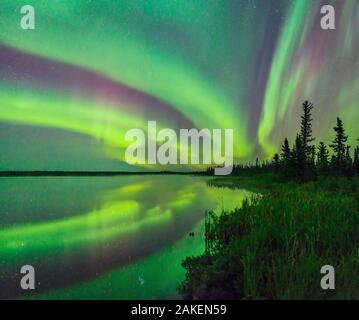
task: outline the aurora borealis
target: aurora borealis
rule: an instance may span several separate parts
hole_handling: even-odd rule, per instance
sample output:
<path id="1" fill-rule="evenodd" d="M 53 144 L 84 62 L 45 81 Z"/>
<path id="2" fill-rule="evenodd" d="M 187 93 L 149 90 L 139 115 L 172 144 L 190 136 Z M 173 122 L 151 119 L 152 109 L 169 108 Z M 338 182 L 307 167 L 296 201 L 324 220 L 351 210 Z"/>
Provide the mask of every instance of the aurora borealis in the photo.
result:
<path id="1" fill-rule="evenodd" d="M 0 6 L 0 170 L 100 170 L 129 169 L 124 162 L 125 132 L 132 128 L 146 128 L 148 120 L 155 120 L 164 128 L 234 128 L 235 161 L 248 161 L 258 156 L 264 160 L 276 153 L 285 135 L 293 141 L 302 101 L 308 99 L 314 102 L 314 133 L 318 140 L 329 142 L 332 138 L 332 128 L 337 115 L 341 116 L 353 141 L 359 137 L 357 122 L 359 106 L 359 36 L 359 2 L 354 0 L 337 1 L 289 0 L 193 0 L 189 1 L 155 0 L 111 1 L 69 0 L 36 1 L 2 0 Z M 320 26 L 320 7 L 325 4 L 333 4 L 336 14 L 336 30 L 322 30 Z M 19 23 L 21 18 L 20 9 L 23 4 L 32 4 L 36 12 L 36 30 L 22 30 Z"/>

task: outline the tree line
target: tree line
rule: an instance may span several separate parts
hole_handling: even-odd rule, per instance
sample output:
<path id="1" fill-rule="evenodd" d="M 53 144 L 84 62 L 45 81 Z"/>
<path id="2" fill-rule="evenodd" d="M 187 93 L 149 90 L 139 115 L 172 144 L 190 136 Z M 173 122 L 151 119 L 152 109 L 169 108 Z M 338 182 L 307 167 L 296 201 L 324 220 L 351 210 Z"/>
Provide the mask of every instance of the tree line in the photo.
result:
<path id="1" fill-rule="evenodd" d="M 343 175 L 348 177 L 352 177 L 359 174 L 359 146 L 355 146 L 353 157 L 351 155 L 351 146 L 347 144 L 348 139 L 343 122 L 338 116 L 334 129 L 334 139 L 328 147 L 322 140 L 318 145 L 311 144 L 315 141 L 312 130 L 312 115 L 313 103 L 306 101 L 302 104 L 302 113 L 300 125 L 300 131 L 297 133 L 294 144 L 291 149 L 288 139 L 285 138 L 279 154 L 275 154 L 273 161 L 273 166 L 274 170 L 287 180 L 295 180 L 306 181 L 314 179 L 317 175 Z M 330 157 L 329 148 L 333 151 Z"/>
<path id="2" fill-rule="evenodd" d="M 348 136 L 344 127 L 343 121 L 338 117 L 334 129 L 334 139 L 328 147 L 324 142 L 320 141 L 318 145 L 314 145 L 315 138 L 313 135 L 312 127 L 313 117 L 312 119 L 313 104 L 306 100 L 302 105 L 302 113 L 300 121 L 300 129 L 296 136 L 294 143 L 291 148 L 288 138 L 285 138 L 279 152 L 275 154 L 272 161 L 264 161 L 260 163 L 257 157 L 255 164 L 239 165 L 234 166 L 232 174 L 237 175 L 243 173 L 255 173 L 274 172 L 280 175 L 283 180 L 308 181 L 315 179 L 317 176 L 340 175 L 351 177 L 359 174 L 359 146 L 354 147 L 353 157 L 351 151 L 351 147 L 348 143 Z M 208 168 L 207 172 L 211 173 L 214 168 Z"/>

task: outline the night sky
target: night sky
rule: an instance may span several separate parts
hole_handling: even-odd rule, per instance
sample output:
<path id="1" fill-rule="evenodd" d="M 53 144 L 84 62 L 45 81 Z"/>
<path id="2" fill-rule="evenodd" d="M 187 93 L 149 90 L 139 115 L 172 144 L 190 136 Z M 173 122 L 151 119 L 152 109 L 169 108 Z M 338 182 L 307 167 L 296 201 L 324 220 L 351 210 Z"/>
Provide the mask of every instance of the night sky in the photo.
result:
<path id="1" fill-rule="evenodd" d="M 359 136 L 359 36 L 359 1 L 270 0 L 139 0 L 117 1 L 63 0 L 39 1 L 0 0 L 0 170 L 103 170 L 130 169 L 123 161 L 128 142 L 124 141 L 125 132 L 132 128 L 147 128 L 147 120 L 157 120 L 159 128 L 234 128 L 235 161 L 248 161 L 256 158 L 268 159 L 276 153 L 285 135 L 292 142 L 297 131 L 302 102 L 307 99 L 314 103 L 314 134 L 318 141 L 331 142 L 333 135 L 332 128 L 338 115 L 344 120 L 352 145 Z M 331 3 L 336 9 L 336 30 L 321 30 L 320 25 L 320 6 Z M 20 7 L 25 4 L 34 5 L 36 12 L 36 30 L 22 30 L 20 26 Z"/>

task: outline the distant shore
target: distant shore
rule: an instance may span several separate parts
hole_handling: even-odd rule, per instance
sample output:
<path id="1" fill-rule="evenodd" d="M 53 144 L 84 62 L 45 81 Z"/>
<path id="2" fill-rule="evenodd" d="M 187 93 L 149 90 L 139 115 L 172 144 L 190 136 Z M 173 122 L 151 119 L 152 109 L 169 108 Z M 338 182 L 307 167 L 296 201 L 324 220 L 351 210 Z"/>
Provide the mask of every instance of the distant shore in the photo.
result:
<path id="1" fill-rule="evenodd" d="M 0 177 L 41 177 L 48 176 L 52 177 L 63 176 L 110 176 L 133 175 L 164 175 L 162 174 L 171 175 L 204 175 L 206 172 L 181 172 L 167 171 L 153 172 L 149 171 L 141 172 L 132 172 L 110 171 L 0 171 Z"/>

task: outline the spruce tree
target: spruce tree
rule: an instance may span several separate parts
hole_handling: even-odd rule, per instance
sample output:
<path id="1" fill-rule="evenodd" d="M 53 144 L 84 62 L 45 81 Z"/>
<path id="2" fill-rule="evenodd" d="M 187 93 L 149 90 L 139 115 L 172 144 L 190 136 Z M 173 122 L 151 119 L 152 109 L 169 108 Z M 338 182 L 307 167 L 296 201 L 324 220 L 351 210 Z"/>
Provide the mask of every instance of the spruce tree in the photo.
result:
<path id="1" fill-rule="evenodd" d="M 313 104 L 311 102 L 305 101 L 302 106 L 303 110 L 303 115 L 302 113 L 301 119 L 300 136 L 302 140 L 302 147 L 304 151 L 304 159 L 300 160 L 304 162 L 300 166 L 302 171 L 302 175 L 305 180 L 309 180 L 315 177 L 315 146 L 312 146 L 309 144 L 315 140 L 312 133 L 312 117 L 311 113 L 313 108 Z"/>
<path id="2" fill-rule="evenodd" d="M 333 150 L 334 151 L 335 169 L 339 171 L 342 171 L 345 167 L 346 159 L 346 155 L 347 151 L 346 144 L 348 137 L 349 136 L 345 135 L 345 131 L 344 126 L 342 121 L 338 116 L 337 121 L 337 125 L 333 128 L 336 133 L 336 134 L 335 138 L 330 146 Z"/>
<path id="3" fill-rule="evenodd" d="M 306 153 L 310 153 L 310 150 L 307 149 L 309 144 L 315 140 L 315 139 L 312 134 L 312 120 L 311 112 L 313 108 L 313 104 L 311 102 L 305 101 L 302 106 L 303 106 L 303 114 L 301 117 L 301 124 L 300 135 L 302 139 L 302 143 L 306 151 Z"/>
<path id="4" fill-rule="evenodd" d="M 290 150 L 289 143 L 287 137 L 286 139 L 285 137 L 284 142 L 281 148 L 281 159 L 283 163 L 288 164 L 290 160 Z"/>
<path id="5" fill-rule="evenodd" d="M 308 149 L 308 153 L 307 155 L 308 159 L 307 160 L 310 165 L 310 166 L 314 167 L 315 163 L 316 147 L 315 145 L 311 145 L 313 146 L 308 146 L 307 149 Z"/>
<path id="6" fill-rule="evenodd" d="M 295 144 L 291 153 L 291 166 L 293 169 L 293 174 L 296 180 L 305 181 L 303 180 L 308 180 L 308 176 L 305 174 L 306 164 L 306 152 L 305 148 L 303 144 L 303 140 L 300 134 L 297 134 L 295 142 Z"/>
<path id="7" fill-rule="evenodd" d="M 291 176 L 291 151 L 289 145 L 288 139 L 286 137 L 281 148 L 281 152 L 280 156 L 281 160 L 281 175 L 284 177 L 282 178 L 289 179 Z"/>

